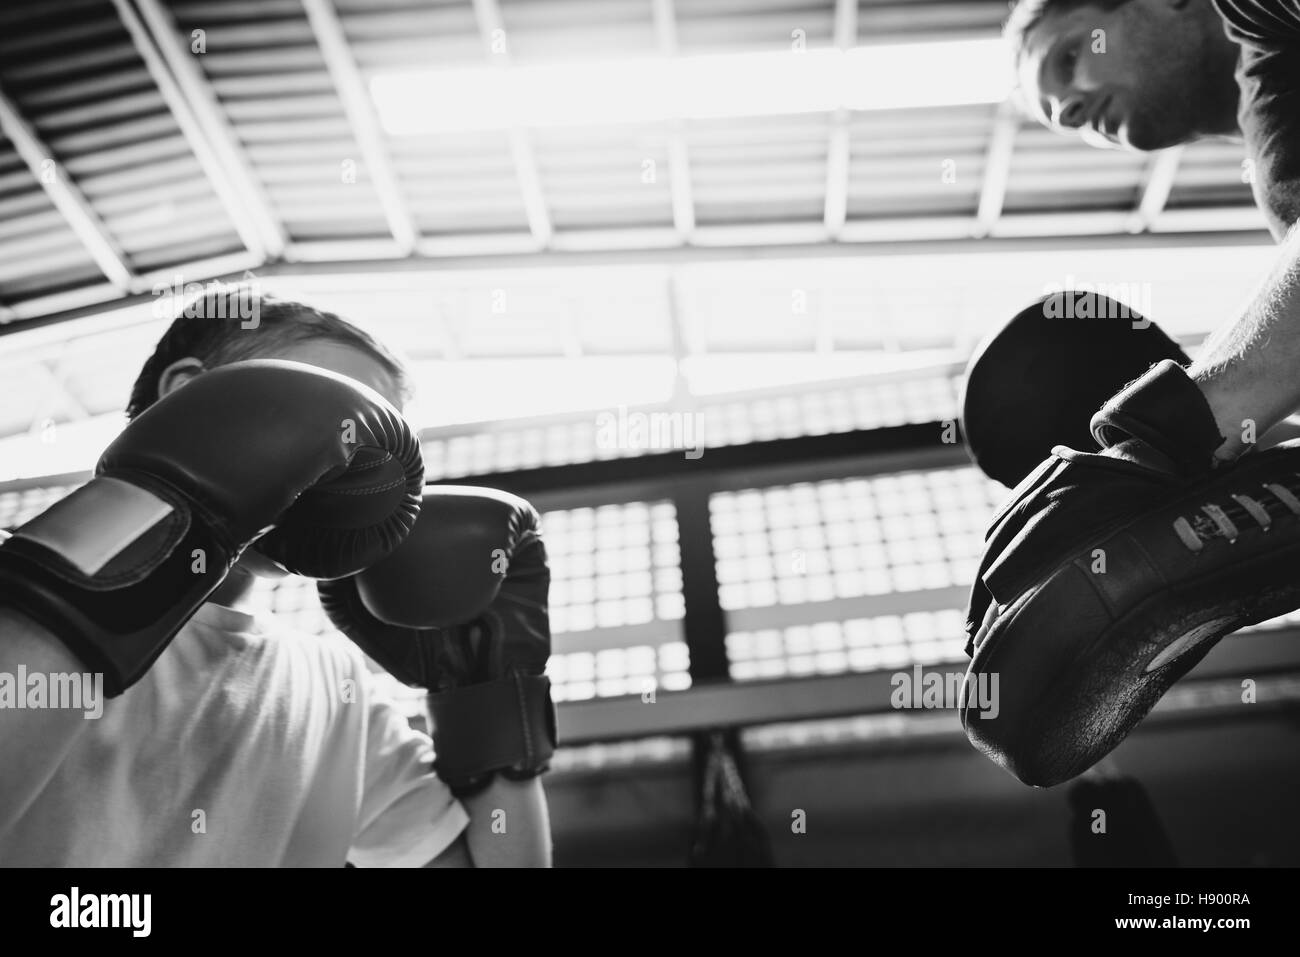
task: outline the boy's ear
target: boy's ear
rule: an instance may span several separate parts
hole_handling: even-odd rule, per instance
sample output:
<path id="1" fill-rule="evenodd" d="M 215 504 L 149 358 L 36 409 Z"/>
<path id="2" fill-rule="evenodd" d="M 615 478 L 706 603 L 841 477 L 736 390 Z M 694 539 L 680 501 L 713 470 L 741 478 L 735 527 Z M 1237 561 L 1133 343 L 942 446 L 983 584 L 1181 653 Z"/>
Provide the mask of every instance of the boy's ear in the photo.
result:
<path id="1" fill-rule="evenodd" d="M 169 364 L 159 375 L 157 393 L 158 400 L 162 398 L 200 374 L 206 370 L 202 361 L 193 357 L 184 357 Z"/>

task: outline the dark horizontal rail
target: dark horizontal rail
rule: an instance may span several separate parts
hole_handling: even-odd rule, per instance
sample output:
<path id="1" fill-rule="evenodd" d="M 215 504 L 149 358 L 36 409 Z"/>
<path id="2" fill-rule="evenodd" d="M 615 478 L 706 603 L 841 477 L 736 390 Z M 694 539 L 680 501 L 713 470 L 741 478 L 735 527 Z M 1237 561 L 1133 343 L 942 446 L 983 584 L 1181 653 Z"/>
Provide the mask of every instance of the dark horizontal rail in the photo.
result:
<path id="1" fill-rule="evenodd" d="M 765 482 L 772 481 L 768 471 L 779 470 L 797 473 L 815 464 L 851 463 L 855 474 L 878 474 L 905 468 L 951 467 L 970 463 L 961 444 L 942 441 L 946 423 L 934 422 L 705 448 L 700 458 L 688 459 L 682 450 L 450 478 L 433 483 L 491 486 L 522 495 L 540 492 L 567 491 L 617 485 L 642 485 L 707 479 L 724 487 L 741 487 L 754 483 L 746 477 L 762 470 Z"/>

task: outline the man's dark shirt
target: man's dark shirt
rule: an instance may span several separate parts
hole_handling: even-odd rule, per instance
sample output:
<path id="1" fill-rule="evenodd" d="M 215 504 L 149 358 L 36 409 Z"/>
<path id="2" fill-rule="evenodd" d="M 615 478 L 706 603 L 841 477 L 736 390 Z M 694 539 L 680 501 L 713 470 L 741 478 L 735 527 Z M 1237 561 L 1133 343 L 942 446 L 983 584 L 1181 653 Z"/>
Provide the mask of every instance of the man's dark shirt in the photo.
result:
<path id="1" fill-rule="evenodd" d="M 1238 117 L 1253 168 L 1253 189 L 1258 204 L 1267 216 L 1274 235 L 1280 239 L 1300 217 L 1300 0 L 1214 0 L 1229 37 L 1243 48 L 1236 76 L 1242 94 Z"/>

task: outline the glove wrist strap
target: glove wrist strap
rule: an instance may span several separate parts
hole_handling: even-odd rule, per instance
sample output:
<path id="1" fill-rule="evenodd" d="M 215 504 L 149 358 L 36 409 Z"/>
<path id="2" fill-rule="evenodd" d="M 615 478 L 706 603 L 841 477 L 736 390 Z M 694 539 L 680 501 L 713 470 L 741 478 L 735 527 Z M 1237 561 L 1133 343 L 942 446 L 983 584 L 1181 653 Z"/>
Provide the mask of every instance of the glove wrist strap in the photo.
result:
<path id="1" fill-rule="evenodd" d="M 1162 360 L 1111 398 L 1092 418 L 1090 427 L 1094 437 L 1102 447 L 1111 448 L 1130 438 L 1138 439 L 1165 455 L 1186 471 L 1196 473 L 1208 471 L 1213 464 L 1214 451 L 1224 442 L 1208 402 L 1199 388 L 1182 367 L 1172 360 Z"/>
<path id="2" fill-rule="evenodd" d="M 204 520 L 184 497 L 162 482 L 136 475 L 131 482 L 101 475 L 62 499 L 7 538 L 0 550 L 0 601 L 40 623 L 67 646 L 89 671 L 103 673 L 105 695 L 115 697 L 138 680 L 200 605 L 221 582 L 238 555 L 214 526 Z"/>
<path id="3" fill-rule="evenodd" d="M 426 699 L 436 754 L 436 769 L 440 777 L 454 788 L 474 789 L 480 777 L 506 771 L 512 777 L 530 777 L 545 771 L 556 745 L 554 708 L 550 694 L 550 681 L 546 676 L 515 674 L 497 680 L 429 694 Z"/>

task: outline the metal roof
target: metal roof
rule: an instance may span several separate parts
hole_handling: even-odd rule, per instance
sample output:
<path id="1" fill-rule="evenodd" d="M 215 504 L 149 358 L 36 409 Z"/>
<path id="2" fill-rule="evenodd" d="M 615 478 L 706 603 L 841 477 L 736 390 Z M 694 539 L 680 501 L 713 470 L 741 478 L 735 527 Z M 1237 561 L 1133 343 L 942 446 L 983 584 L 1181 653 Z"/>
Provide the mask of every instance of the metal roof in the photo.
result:
<path id="1" fill-rule="evenodd" d="M 788 49 L 797 30 L 810 48 L 997 36 L 1005 1 L 862 0 L 403 0 L 8 0 L 0 16 L 0 322 L 35 318 L 142 293 L 181 266 L 190 280 L 279 264 L 414 259 L 443 264 L 463 256 L 524 258 L 584 251 L 801 245 L 821 248 L 882 242 L 1230 231 L 1264 237 L 1243 173 L 1241 147 L 1211 142 L 1153 156 L 1098 150 L 1034 127 L 1005 106 L 972 106 L 405 136 L 384 133 L 365 90 L 373 76 L 397 69 L 486 64 L 494 30 L 505 30 L 512 63 Z"/>

